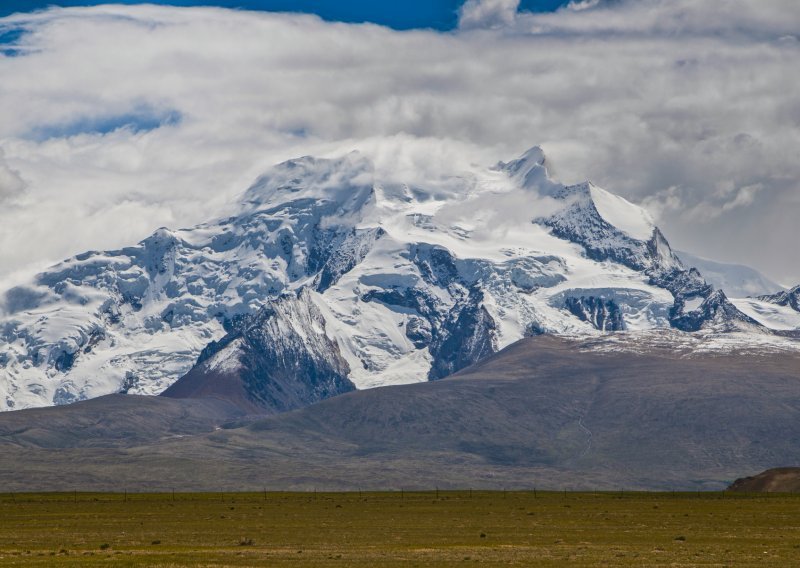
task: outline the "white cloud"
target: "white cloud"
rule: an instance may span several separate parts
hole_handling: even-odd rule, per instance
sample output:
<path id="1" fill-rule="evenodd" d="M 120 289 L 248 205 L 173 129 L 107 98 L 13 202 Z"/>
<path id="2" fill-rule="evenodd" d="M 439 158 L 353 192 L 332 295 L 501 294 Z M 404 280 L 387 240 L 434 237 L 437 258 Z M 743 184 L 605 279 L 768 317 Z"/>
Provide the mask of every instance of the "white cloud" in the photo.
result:
<path id="1" fill-rule="evenodd" d="M 587 179 L 651 208 L 674 245 L 707 257 L 753 264 L 784 281 L 800 281 L 800 256 L 795 219 L 800 218 L 800 108 L 799 89 L 800 42 L 787 40 L 800 30 L 800 5 L 794 0 L 727 0 L 713 3 L 684 0 L 622 0 L 544 14 L 516 13 L 518 2 L 477 2 L 465 7 L 461 24 L 498 29 L 444 33 L 429 31 L 397 32 L 376 26 L 327 23 L 317 18 L 213 9 L 142 6 L 60 9 L 0 20 L 0 31 L 21 26 L 29 30 L 12 50 L 22 56 L 0 58 L 0 146 L 6 154 L 0 166 L 3 206 L 0 210 L 0 276 L 33 264 L 56 260 L 83 250 L 122 246 L 142 238 L 160 225 L 184 226 L 224 214 L 230 203 L 268 164 L 297 155 L 337 153 L 360 147 L 379 157 L 378 162 L 419 177 L 446 163 L 506 161 L 535 143 L 543 145 L 554 173 L 567 182 Z M 407 149 L 401 165 L 392 160 L 398 143 Z"/>
<path id="2" fill-rule="evenodd" d="M 497 28 L 509 26 L 513 23 L 516 17 L 520 2 L 520 0 L 467 0 L 460 10 L 459 27 L 463 29 L 490 28 Z"/>
<path id="3" fill-rule="evenodd" d="M 572 0 L 567 7 L 572 10 L 577 11 L 584 10 L 596 7 L 601 3 L 601 0 Z"/>
<path id="4" fill-rule="evenodd" d="M 25 184 L 18 172 L 10 168 L 5 161 L 5 156 L 1 147 L 0 150 L 0 200 L 9 197 L 17 195 L 24 190 Z"/>
<path id="5" fill-rule="evenodd" d="M 722 211 L 726 212 L 739 207 L 746 207 L 754 203 L 758 193 L 762 191 L 764 187 L 761 183 L 737 189 L 733 199 L 723 204 Z"/>
<path id="6" fill-rule="evenodd" d="M 674 212 L 683 210 L 685 206 L 681 188 L 673 186 L 657 192 L 653 195 L 646 196 L 641 203 L 654 217 L 658 222 Z"/>

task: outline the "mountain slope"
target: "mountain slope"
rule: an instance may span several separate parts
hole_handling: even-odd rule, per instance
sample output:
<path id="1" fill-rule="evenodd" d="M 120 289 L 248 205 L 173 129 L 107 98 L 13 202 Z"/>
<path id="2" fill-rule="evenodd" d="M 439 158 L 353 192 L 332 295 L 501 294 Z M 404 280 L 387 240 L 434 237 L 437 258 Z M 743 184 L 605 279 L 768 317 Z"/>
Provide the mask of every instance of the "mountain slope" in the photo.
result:
<path id="1" fill-rule="evenodd" d="M 799 285 L 788 291 L 782 291 L 772 295 L 767 295 L 759 297 L 760 300 L 774 304 L 779 306 L 788 307 L 797 312 L 800 312 L 800 285 Z"/>
<path id="2" fill-rule="evenodd" d="M 101 448 L 114 449 L 141 446 L 172 438 L 176 439 L 211 432 L 225 424 L 234 421 L 240 423 L 248 418 L 245 411 L 230 403 L 214 399 L 172 400 L 165 398 L 115 394 L 56 408 L 29 409 L 0 415 L 0 437 L 7 448 L 58 450 L 65 448 Z"/>
<path id="3" fill-rule="evenodd" d="M 187 374 L 167 389 L 161 396 L 183 399 L 204 398 L 210 397 L 235 403 L 238 407 L 255 412 L 283 412 L 308 405 L 356 389 L 348 379 L 349 367 L 339 352 L 338 346 L 324 334 L 325 323 L 320 311 L 313 303 L 309 292 L 303 291 L 299 298 L 282 298 L 264 307 L 255 315 L 243 318 L 235 323 L 236 330 L 219 342 L 212 342 L 201 354 L 199 363 Z"/>
<path id="4" fill-rule="evenodd" d="M 774 468 L 752 476 L 738 479 L 727 489 L 731 491 L 742 492 L 765 492 L 788 493 L 796 493 L 800 488 L 800 468 L 796 467 L 785 467 L 781 468 Z"/>
<path id="5" fill-rule="evenodd" d="M 797 336 L 800 329 L 800 285 L 790 290 L 786 290 L 770 295 L 763 295 L 756 298 L 748 298 L 733 300 L 734 304 L 746 315 L 773 329 Z"/>
<path id="6" fill-rule="evenodd" d="M 729 296 L 736 298 L 757 297 L 761 295 L 774 294 L 783 291 L 783 287 L 756 270 L 747 266 L 718 262 L 696 256 L 686 252 L 678 251 L 677 254 L 686 267 L 694 267 L 700 271 L 705 279 L 716 288 L 724 290 Z"/>
<path id="7" fill-rule="evenodd" d="M 123 480 L 129 488 L 169 488 L 175 483 L 187 490 L 297 489 L 418 488 L 444 487 L 618 489 L 723 489 L 743 471 L 757 471 L 794 462 L 800 438 L 800 355 L 792 349 L 767 351 L 757 346 L 743 352 L 734 342 L 726 349 L 702 350 L 703 339 L 680 335 L 687 341 L 679 348 L 660 331 L 648 335 L 647 344 L 630 341 L 627 333 L 575 341 L 546 336 L 525 339 L 450 378 L 438 381 L 353 392 L 292 412 L 275 415 L 241 427 L 227 426 L 210 433 L 171 439 L 154 439 L 132 447 L 126 442 L 106 445 L 102 452 L 66 437 L 58 452 L 38 449 L 30 442 L 22 451 L 13 435 L 0 434 L 0 450 L 11 467 L 0 470 L 0 480 L 8 490 L 114 488 Z M 58 428 L 66 413 L 78 414 L 107 398 L 68 407 L 24 411 L 0 415 L 0 433 L 35 412 L 41 429 Z M 44 447 L 53 447 L 47 435 Z"/>
<path id="8" fill-rule="evenodd" d="M 136 246 L 108 252 L 90 252 L 73 257 L 6 293 L 0 329 L 0 390 L 6 409 L 67 403 L 114 392 L 157 394 L 187 373 L 209 386 L 202 350 L 214 340 L 229 345 L 242 333 L 241 324 L 288 295 L 314 307 L 315 315 L 296 322 L 295 333 L 325 345 L 330 358 L 296 352 L 289 356 L 306 364 L 299 382 L 327 376 L 328 386 L 311 385 L 312 396 L 296 383 L 292 395 L 275 394 L 281 381 L 256 373 L 227 380 L 247 387 L 242 396 L 262 407 L 286 408 L 355 387 L 360 389 L 443 378 L 526 336 L 543 333 L 574 335 L 675 328 L 687 331 L 769 333 L 766 326 L 741 311 L 693 270 L 684 268 L 659 230 L 642 209 L 589 183 L 566 187 L 549 178 L 541 149 L 533 148 L 519 159 L 488 169 L 454 172 L 412 186 L 376 170 L 369 159 L 355 152 L 336 159 L 301 158 L 276 165 L 246 191 L 232 216 L 180 231 L 161 229 Z M 248 370 L 285 349 L 275 334 L 276 343 L 249 352 Z"/>

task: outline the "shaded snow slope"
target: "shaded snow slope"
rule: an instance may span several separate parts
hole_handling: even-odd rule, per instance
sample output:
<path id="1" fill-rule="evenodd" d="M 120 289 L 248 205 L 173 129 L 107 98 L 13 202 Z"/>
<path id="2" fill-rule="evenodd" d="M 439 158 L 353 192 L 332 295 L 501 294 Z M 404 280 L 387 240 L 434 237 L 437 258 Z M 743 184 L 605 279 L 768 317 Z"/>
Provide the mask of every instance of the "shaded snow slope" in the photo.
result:
<path id="1" fill-rule="evenodd" d="M 411 185 L 376 172 L 370 159 L 355 152 L 337 159 L 299 158 L 273 167 L 246 190 L 233 216 L 177 231 L 161 229 L 137 245 L 116 251 L 83 253 L 61 263 L 3 295 L 4 314 L 0 322 L 0 405 L 6 409 L 64 403 L 114 392 L 158 394 L 190 370 L 208 343 L 242 338 L 242 325 L 283 298 L 300 298 L 314 316 L 299 319 L 289 335 L 337 346 L 327 360 L 273 340 L 259 343 L 259 352 L 247 352 L 248 361 L 269 361 L 278 354 L 307 362 L 301 377 L 330 376 L 331 393 L 347 388 L 347 380 L 359 389 L 445 377 L 526 336 L 543 333 L 581 335 L 666 329 L 767 333 L 765 322 L 745 315 L 706 282 L 697 270 L 686 270 L 644 210 L 588 183 L 565 187 L 549 178 L 541 149 L 533 148 L 519 159 L 488 169 L 476 167 Z M 203 359 L 221 374 L 240 373 L 241 349 L 234 358 Z M 250 376 L 252 395 L 264 386 Z"/>

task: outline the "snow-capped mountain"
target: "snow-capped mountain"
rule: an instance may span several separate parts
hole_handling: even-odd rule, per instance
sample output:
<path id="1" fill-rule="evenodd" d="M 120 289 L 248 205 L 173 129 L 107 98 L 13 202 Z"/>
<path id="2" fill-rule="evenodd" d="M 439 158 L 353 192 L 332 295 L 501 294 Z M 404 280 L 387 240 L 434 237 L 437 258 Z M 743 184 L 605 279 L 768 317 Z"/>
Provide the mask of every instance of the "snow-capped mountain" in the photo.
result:
<path id="1" fill-rule="evenodd" d="M 785 290 L 782 286 L 758 271 L 748 266 L 718 262 L 700 257 L 680 250 L 677 254 L 686 267 L 696 267 L 702 274 L 706 281 L 717 289 L 724 289 L 728 295 L 737 298 L 755 297 L 776 294 Z"/>
<path id="2" fill-rule="evenodd" d="M 788 307 L 797 312 L 800 312 L 800 285 L 799 285 L 787 291 L 782 291 L 772 295 L 764 295 L 759 297 L 759 300 L 784 307 Z"/>
<path id="3" fill-rule="evenodd" d="M 734 300 L 735 305 L 742 311 L 754 319 L 764 322 L 772 329 L 798 336 L 800 328 L 800 285 L 790 290 L 786 290 L 770 295 L 763 295 L 756 298 L 744 298 Z"/>
<path id="4" fill-rule="evenodd" d="M 109 252 L 86 252 L 65 261 L 6 293 L 0 331 L 0 393 L 7 409 L 65 403 L 117 391 L 157 395 L 194 367 L 193 376 L 245 368 L 250 391 L 269 398 L 270 388 L 258 383 L 258 368 L 270 361 L 307 366 L 299 371 L 318 380 L 297 397 L 314 399 L 347 390 L 436 379 L 449 375 L 526 336 L 541 333 L 573 335 L 674 328 L 685 331 L 769 333 L 771 319 L 747 313 L 707 283 L 696 269 L 686 269 L 644 209 L 589 183 L 565 187 L 548 177 L 543 151 L 534 147 L 519 159 L 487 169 L 477 168 L 415 185 L 381 177 L 368 158 L 355 152 L 337 159 L 298 158 L 273 167 L 247 190 L 233 216 L 179 231 L 160 229 L 136 246 Z"/>

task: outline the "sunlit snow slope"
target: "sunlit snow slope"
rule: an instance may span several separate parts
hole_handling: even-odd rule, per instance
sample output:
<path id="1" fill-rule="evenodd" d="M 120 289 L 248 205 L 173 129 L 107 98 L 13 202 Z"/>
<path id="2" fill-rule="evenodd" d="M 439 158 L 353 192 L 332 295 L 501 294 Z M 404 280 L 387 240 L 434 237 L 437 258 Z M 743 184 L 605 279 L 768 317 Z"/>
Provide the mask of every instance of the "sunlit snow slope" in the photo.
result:
<path id="1" fill-rule="evenodd" d="M 717 262 L 706 259 L 684 252 L 677 252 L 678 256 L 687 267 L 696 267 L 703 275 L 706 280 L 715 287 L 724 290 L 733 297 L 739 298 L 754 297 L 781 292 L 784 288 L 756 270 L 746 266 Z"/>
<path id="2" fill-rule="evenodd" d="M 768 333 L 767 324 L 745 305 L 748 316 L 704 281 L 697 271 L 685 269 L 647 213 L 627 201 L 589 183 L 566 187 L 548 178 L 543 152 L 535 147 L 519 159 L 488 169 L 476 168 L 413 185 L 381 178 L 368 158 L 355 152 L 334 160 L 305 157 L 274 166 L 245 193 L 234 216 L 180 231 L 161 229 L 137 245 L 116 251 L 83 253 L 54 266 L 30 282 L 6 292 L 0 330 L 0 404 L 7 409 L 60 404 L 118 391 L 159 394 L 198 362 L 206 368 L 237 370 L 242 355 L 237 349 L 256 333 L 263 348 L 267 337 L 282 354 L 305 342 L 303 360 L 318 361 L 330 343 L 310 341 L 323 333 L 337 349 L 335 368 L 359 389 L 442 378 L 526 336 L 539 333 L 581 334 L 673 328 L 685 331 Z M 281 345 L 283 328 L 294 343 Z M 262 307 L 277 301 L 276 308 L 258 314 Z M 781 318 L 781 330 L 794 325 Z"/>

